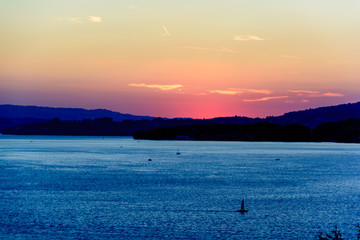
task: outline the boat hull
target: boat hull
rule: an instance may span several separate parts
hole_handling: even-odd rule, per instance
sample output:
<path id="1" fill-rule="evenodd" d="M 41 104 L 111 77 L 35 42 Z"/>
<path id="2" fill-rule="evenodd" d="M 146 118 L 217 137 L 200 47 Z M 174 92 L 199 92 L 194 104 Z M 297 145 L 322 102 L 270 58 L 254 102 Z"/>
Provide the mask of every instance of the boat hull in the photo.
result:
<path id="1" fill-rule="evenodd" d="M 248 210 L 242 209 L 235 211 L 238 212 L 244 213 L 249 211 Z"/>

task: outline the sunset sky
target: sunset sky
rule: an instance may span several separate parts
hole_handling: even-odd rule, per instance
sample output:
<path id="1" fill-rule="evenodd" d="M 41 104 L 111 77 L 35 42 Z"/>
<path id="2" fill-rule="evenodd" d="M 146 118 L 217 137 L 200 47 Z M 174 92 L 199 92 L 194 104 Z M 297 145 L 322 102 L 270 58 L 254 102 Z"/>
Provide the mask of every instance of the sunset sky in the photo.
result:
<path id="1" fill-rule="evenodd" d="M 289 111 L 360 101 L 360 0 L 198 0 L 193 1 L 137 0 L 0 0 L 0 104 L 12 104 L 60 107 L 103 108 L 124 113 L 165 117 L 186 117 L 207 118 L 221 116 L 241 116 L 260 117 L 282 114 Z"/>

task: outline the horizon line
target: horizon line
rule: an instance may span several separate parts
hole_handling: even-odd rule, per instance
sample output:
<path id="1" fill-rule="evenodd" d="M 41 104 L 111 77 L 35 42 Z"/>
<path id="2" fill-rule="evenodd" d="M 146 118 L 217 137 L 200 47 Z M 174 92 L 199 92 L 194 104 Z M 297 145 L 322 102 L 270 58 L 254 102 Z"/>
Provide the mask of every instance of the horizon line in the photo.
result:
<path id="1" fill-rule="evenodd" d="M 130 115 L 136 117 L 160 118 L 171 119 L 191 119 L 198 120 L 211 119 L 222 118 L 239 117 L 255 119 L 259 118 L 261 119 L 265 119 L 271 117 L 277 117 L 282 116 L 289 113 L 298 112 L 315 109 L 321 108 L 332 107 L 350 104 L 355 104 L 360 103 L 360 101 L 355 101 L 357 102 L 350 102 L 334 105 L 329 105 L 312 108 L 310 108 L 299 110 L 289 111 L 279 115 L 270 115 L 263 117 L 252 117 L 240 115 L 236 114 L 231 116 L 219 116 L 207 118 L 182 117 L 165 117 L 161 116 L 141 115 L 129 113 L 124 113 L 104 108 L 93 108 L 71 107 L 56 107 L 46 106 L 30 105 L 8 104 L 0 104 L 0 106 L 9 106 L 28 107 L 48 108 L 61 109 L 74 109 L 90 111 L 102 110 L 109 111 L 113 113 L 115 113 L 125 115 Z"/>

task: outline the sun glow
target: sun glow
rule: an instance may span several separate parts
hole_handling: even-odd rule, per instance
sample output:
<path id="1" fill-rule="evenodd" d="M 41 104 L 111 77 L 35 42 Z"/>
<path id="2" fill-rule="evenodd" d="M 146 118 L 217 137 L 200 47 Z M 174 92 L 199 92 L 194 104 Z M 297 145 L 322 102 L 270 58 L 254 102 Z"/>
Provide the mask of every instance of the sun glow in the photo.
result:
<path id="1" fill-rule="evenodd" d="M 360 5 L 358 1 L 341 2 L 321 0 L 316 2 L 309 0 L 284 2 L 280 5 L 272 5 L 268 0 L 228 2 L 209 1 L 205 9 L 202 2 L 193 2 L 190 9 L 186 3 L 156 0 L 124 3 L 109 0 L 97 1 L 78 0 L 71 5 L 63 1 L 40 1 L 44 4 L 31 4 L 25 0 L 1 1 L 0 6 L 0 103 L 51 106 L 73 106 L 88 108 L 98 107 L 141 115 L 199 117 L 230 115 L 243 115 L 262 116 L 269 113 L 274 114 L 299 109 L 358 101 L 360 69 L 360 35 L 358 30 L 360 26 Z"/>

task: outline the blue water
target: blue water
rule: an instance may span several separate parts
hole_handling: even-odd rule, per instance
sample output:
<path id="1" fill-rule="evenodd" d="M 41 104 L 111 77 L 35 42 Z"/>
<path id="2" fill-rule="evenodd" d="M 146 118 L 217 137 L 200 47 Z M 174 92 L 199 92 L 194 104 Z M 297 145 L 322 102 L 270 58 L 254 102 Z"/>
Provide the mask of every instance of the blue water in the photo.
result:
<path id="1" fill-rule="evenodd" d="M 336 224 L 346 239 L 356 239 L 356 223 L 360 223 L 360 144 L 315 143 L 234 142 L 168 141 L 139 141 L 126 137 L 104 137 L 0 136 L 0 238 L 9 239 L 196 239 L 317 239 L 318 232 L 330 233 Z M 245 198 L 245 205 L 249 212 L 238 214 L 242 198 Z M 175 155 L 178 148 L 182 155 Z"/>

